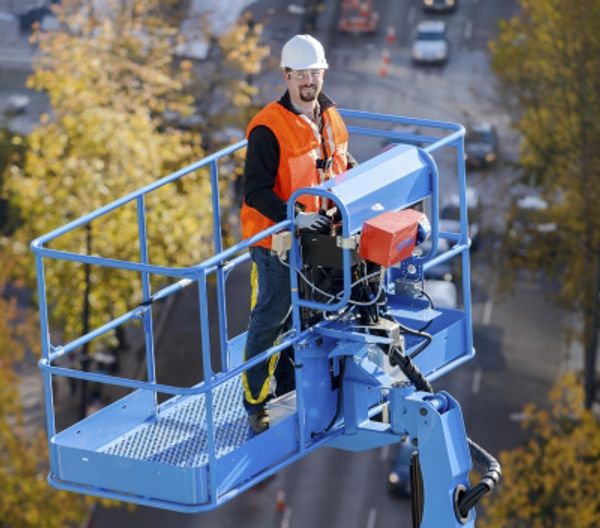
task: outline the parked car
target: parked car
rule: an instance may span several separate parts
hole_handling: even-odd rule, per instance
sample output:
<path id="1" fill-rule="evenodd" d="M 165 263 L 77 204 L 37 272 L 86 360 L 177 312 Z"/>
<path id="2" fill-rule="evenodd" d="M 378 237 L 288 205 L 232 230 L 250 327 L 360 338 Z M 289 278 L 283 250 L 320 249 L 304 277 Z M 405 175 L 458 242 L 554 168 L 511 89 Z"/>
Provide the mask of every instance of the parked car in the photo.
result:
<path id="1" fill-rule="evenodd" d="M 548 215 L 549 204 L 545 199 L 536 194 L 528 194 L 523 196 L 516 198 L 511 208 L 507 233 L 509 246 L 508 251 L 514 255 L 526 256 L 527 250 L 533 243 L 543 243 L 558 248 L 560 243 L 556 224 Z"/>
<path id="2" fill-rule="evenodd" d="M 465 139 L 465 159 L 468 168 L 484 168 L 492 165 L 497 161 L 498 155 L 498 137 L 494 125 L 486 122 L 482 122 L 471 125 L 467 129 Z"/>
<path id="3" fill-rule="evenodd" d="M 21 94 L 12 94 L 8 99 L 4 111 L 6 115 L 10 116 L 14 116 L 22 114 L 26 112 L 30 104 L 30 99 L 27 95 Z"/>
<path id="4" fill-rule="evenodd" d="M 424 21 L 418 24 L 415 39 L 412 48 L 412 59 L 415 64 L 433 65 L 434 64 L 443 64 L 447 62 L 449 54 L 449 44 L 446 32 L 446 24 L 441 21 Z"/>
<path id="5" fill-rule="evenodd" d="M 422 0 L 422 6 L 425 11 L 431 11 L 442 12 L 451 11 L 455 10 L 457 6 L 458 0 Z"/>
<path id="6" fill-rule="evenodd" d="M 411 493 L 410 474 L 410 466 L 412 454 L 416 449 L 408 437 L 406 439 L 393 446 L 392 455 L 390 459 L 390 468 L 388 474 L 388 492 L 401 496 L 409 497 Z"/>
<path id="7" fill-rule="evenodd" d="M 350 0 L 343 0 L 340 4 L 340 13 L 338 27 L 339 31 L 355 34 L 375 34 L 379 25 L 379 13 L 374 9 L 372 0 L 364 0 L 357 2 Z"/>
<path id="8" fill-rule="evenodd" d="M 33 26 L 36 24 L 41 23 L 43 19 L 47 16 L 52 16 L 53 14 L 51 10 L 48 6 L 44 5 L 40 5 L 39 7 L 34 7 L 23 12 L 19 14 L 19 22 L 20 32 L 25 33 L 31 31 Z"/>
<path id="9" fill-rule="evenodd" d="M 527 195 L 516 200 L 517 213 L 515 217 L 519 222 L 528 224 L 534 228 L 538 233 L 549 233 L 554 232 L 557 228 L 556 222 L 549 221 L 547 213 L 549 206 L 547 201 L 538 195 Z"/>
<path id="10" fill-rule="evenodd" d="M 469 236 L 471 239 L 471 250 L 475 251 L 479 247 L 480 237 L 479 216 L 480 218 L 480 205 L 479 192 L 475 187 L 467 186 L 466 191 L 466 196 L 467 210 L 469 225 Z M 454 193 L 449 196 L 442 204 L 440 214 L 440 230 L 458 233 L 460 229 L 460 207 L 458 194 Z"/>

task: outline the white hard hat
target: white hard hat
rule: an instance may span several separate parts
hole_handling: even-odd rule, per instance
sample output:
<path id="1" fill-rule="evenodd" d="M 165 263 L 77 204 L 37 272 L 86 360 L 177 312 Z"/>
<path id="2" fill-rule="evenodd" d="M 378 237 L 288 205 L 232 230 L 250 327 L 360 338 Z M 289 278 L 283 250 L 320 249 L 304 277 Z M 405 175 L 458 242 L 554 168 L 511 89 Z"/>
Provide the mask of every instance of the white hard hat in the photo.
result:
<path id="1" fill-rule="evenodd" d="M 280 67 L 285 68 L 290 68 L 295 70 L 314 69 L 327 69 L 328 67 L 323 47 L 320 42 L 310 35 L 305 34 L 295 36 L 286 42 L 282 50 Z"/>

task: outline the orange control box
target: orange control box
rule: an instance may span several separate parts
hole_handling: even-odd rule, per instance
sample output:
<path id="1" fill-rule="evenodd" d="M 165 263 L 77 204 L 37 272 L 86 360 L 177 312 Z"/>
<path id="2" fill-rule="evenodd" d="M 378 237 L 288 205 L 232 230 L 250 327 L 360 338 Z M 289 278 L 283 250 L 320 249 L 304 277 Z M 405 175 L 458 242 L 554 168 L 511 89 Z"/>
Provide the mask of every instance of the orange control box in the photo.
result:
<path id="1" fill-rule="evenodd" d="M 423 217 L 423 213 L 410 209 L 398 211 L 391 211 L 385 212 L 371 219 L 364 223 L 360 240 L 359 253 L 361 257 L 384 267 L 388 267 L 401 261 L 411 256 L 416 243 L 419 220 Z"/>

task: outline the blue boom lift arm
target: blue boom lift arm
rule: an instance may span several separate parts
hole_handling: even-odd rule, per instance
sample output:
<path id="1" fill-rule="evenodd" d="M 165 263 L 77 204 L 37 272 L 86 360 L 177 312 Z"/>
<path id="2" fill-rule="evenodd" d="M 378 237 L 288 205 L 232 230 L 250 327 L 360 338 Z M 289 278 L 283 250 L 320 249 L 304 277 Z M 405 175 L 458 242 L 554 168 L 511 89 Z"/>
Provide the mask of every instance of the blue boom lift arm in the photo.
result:
<path id="1" fill-rule="evenodd" d="M 430 383 L 473 357 L 463 126 L 448 123 L 345 110 L 346 119 L 376 124 L 349 127 L 351 134 L 426 143 L 425 149 L 401 143 L 320 186 L 298 190 L 288 202 L 288 219 L 227 249 L 223 249 L 218 179 L 218 161 L 246 145 L 242 141 L 48 234 L 31 243 L 36 257 L 42 338 L 41 369 L 44 377 L 50 459 L 49 482 L 57 488 L 184 512 L 210 511 L 322 445 L 357 451 L 410 440 L 414 447 L 411 475 L 414 526 L 424 528 L 475 526 L 475 503 L 501 479 L 499 463 L 467 437 L 459 404 L 447 392 L 434 393 Z M 78 262 L 142 274 L 143 303 L 68 344 L 51 344 L 44 269 L 44 259 Z M 246 333 L 228 338 L 225 284 L 230 271 L 248 261 L 247 247 L 272 234 L 279 257 L 289 265 L 292 288 L 292 328 L 272 347 L 247 362 L 242 359 Z M 145 225 L 145 196 L 204 167 L 211 169 L 215 256 L 190 268 L 173 268 L 149 264 Z M 153 342 L 152 311 L 157 302 L 192 284 L 198 288 L 203 379 L 189 388 L 158 384 Z M 139 380 L 63 367 L 56 361 L 132 319 L 142 319 L 146 338 L 147 379 Z M 141 261 L 133 262 L 50 249 L 46 244 L 132 202 L 137 206 Z M 242 372 L 293 345 L 296 389 L 270 402 L 271 428 L 256 437 L 248 429 L 242 402 Z M 401 252 L 415 244 L 416 226 L 391 243 L 391 251 L 403 253 L 391 264 L 365 259 L 366 227 L 385 214 L 397 215 L 422 202 L 430 209 L 431 245 L 426 254 Z M 56 430 L 52 384 L 55 375 L 129 388 L 131 393 L 61 432 Z M 438 231 L 439 182 L 437 166 L 431 154 L 444 146 L 454 149 L 461 215 L 459 233 Z M 463 309 L 434 307 L 421 288 L 425 270 L 455 256 L 462 266 Z M 336 227 L 332 234 L 298 233 L 293 224 L 294 203 L 307 194 L 333 205 L 330 211 Z M 210 341 L 208 279 L 215 276 L 220 368 L 215 368 Z M 416 124 L 444 135 L 412 136 L 387 131 L 381 124 Z M 468 481 L 473 457 L 487 468 L 482 480 L 473 487 Z M 177 278 L 177 282 L 152 293 L 150 275 Z M 454 243 L 447 252 L 438 253 L 439 237 Z M 162 404 L 157 401 L 158 392 L 173 396 Z M 327 287 L 315 279 L 327 275 Z"/>

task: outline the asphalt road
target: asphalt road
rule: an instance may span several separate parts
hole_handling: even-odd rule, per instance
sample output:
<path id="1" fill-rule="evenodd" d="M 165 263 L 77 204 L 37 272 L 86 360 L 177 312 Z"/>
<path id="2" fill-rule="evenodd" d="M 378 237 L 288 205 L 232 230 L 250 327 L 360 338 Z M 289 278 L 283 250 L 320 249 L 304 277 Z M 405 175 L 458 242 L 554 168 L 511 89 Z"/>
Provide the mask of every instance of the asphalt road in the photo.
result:
<path id="1" fill-rule="evenodd" d="M 470 436 L 492 453 L 518 445 L 526 436 L 520 425 L 522 406 L 528 402 L 543 402 L 551 384 L 561 370 L 567 353 L 560 332 L 569 319 L 544 298 L 553 288 L 537 276 L 520 276 L 513 294 L 500 298 L 494 293 L 498 277 L 496 231 L 501 228 L 511 170 L 506 161 L 516 156 L 516 140 L 508 126 L 509 118 L 500 103 L 490 70 L 487 41 L 496 34 L 498 19 L 514 14 L 516 1 L 486 2 L 479 0 L 462 0 L 456 13 L 442 16 L 448 23 L 452 47 L 450 61 L 445 67 L 416 69 L 410 62 L 409 47 L 417 21 L 435 16 L 425 15 L 414 0 L 375 1 L 385 23 L 375 37 L 328 35 L 331 70 L 327 73 L 326 90 L 343 107 L 462 122 L 484 117 L 498 126 L 502 151 L 499 166 L 487 172 L 469 174 L 469 183 L 480 190 L 483 201 L 484 244 L 472 258 L 476 359 L 434 384 L 436 389 L 446 389 L 460 401 Z M 329 449 L 321 450 L 292 465 L 256 489 L 252 489 L 216 511 L 197 515 L 185 515 L 139 507 L 130 512 L 125 508 L 97 510 L 93 528 L 150 527 L 196 528 L 203 527 L 373 528 L 390 526 L 411 527 L 409 502 L 389 495 L 385 486 L 390 452 L 386 448 L 355 454 Z M 193 291 L 180 294 L 163 339 L 172 366 L 161 381 L 185 383 L 186 377 L 199 375 L 194 366 L 199 359 Z M 278 44 L 297 31 L 298 18 L 290 15 L 282 1 L 260 2 L 253 5 L 256 15 L 270 21 L 266 35 Z M 378 151 L 379 143 L 352 138 L 351 151 L 361 160 Z M 237 299 L 247 299 L 247 276 L 242 272 L 231 276 L 231 294 Z M 282 88 L 277 74 L 264 76 L 264 98 L 275 97 Z M 230 320 L 231 332 L 244 330 L 247 304 L 243 301 Z M 386 77 L 379 76 L 383 48 L 390 50 L 391 62 Z M 388 24 L 396 27 L 396 42 L 387 43 L 385 30 Z M 443 193 L 452 191 L 449 177 L 443 178 Z M 443 155 L 438 161 L 442 170 L 452 170 Z"/>

